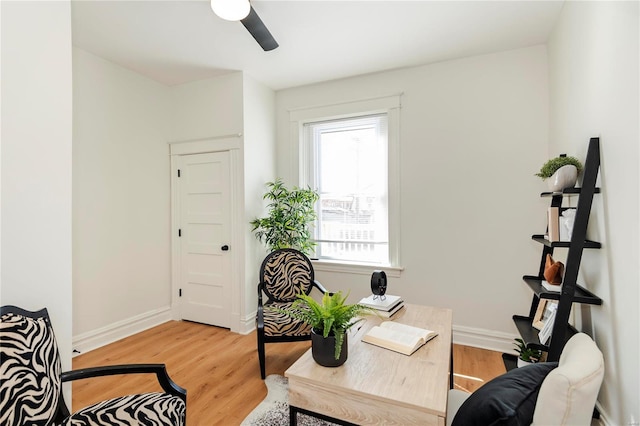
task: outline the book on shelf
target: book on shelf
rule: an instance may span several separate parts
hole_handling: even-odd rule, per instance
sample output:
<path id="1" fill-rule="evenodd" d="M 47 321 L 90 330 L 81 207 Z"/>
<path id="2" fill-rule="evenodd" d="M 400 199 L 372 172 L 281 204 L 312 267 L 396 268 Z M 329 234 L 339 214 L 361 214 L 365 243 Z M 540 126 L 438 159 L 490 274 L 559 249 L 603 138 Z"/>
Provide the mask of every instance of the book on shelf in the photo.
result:
<path id="1" fill-rule="evenodd" d="M 371 295 L 367 297 L 360 300 L 359 304 L 365 306 L 383 311 L 389 311 L 394 308 L 400 303 L 403 303 L 400 296 L 393 295 L 379 296 Z"/>
<path id="2" fill-rule="evenodd" d="M 362 341 L 368 343 L 406 355 L 411 355 L 422 346 L 438 334 L 434 331 L 390 321 L 384 321 L 378 326 L 374 326 L 363 336 Z"/>
<path id="3" fill-rule="evenodd" d="M 545 280 L 542 280 L 541 283 L 542 287 L 546 289 L 547 291 L 552 292 L 560 292 L 562 287 L 561 284 L 555 285 L 557 284 L 551 284 Z"/>
<path id="4" fill-rule="evenodd" d="M 560 241 L 559 216 L 559 207 L 548 207 L 548 240 L 551 242 L 556 242 Z"/>
<path id="5" fill-rule="evenodd" d="M 549 316 L 541 330 L 539 331 L 538 336 L 539 340 L 541 344 L 545 345 L 549 338 L 551 337 L 556 314 L 556 310 L 554 308 Z"/>

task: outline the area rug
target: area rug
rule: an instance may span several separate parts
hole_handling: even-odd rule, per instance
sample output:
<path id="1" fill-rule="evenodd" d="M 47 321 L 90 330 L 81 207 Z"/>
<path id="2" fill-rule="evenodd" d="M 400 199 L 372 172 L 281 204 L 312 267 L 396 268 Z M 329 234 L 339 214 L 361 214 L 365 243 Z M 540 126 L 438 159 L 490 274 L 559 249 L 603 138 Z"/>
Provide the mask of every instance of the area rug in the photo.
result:
<path id="1" fill-rule="evenodd" d="M 241 426 L 280 426 L 289 424 L 288 384 L 288 379 L 279 375 L 270 375 L 265 378 L 265 383 L 267 387 L 268 393 L 264 400 L 242 421 Z M 335 426 L 335 424 L 319 419 L 298 413 L 298 426 Z"/>

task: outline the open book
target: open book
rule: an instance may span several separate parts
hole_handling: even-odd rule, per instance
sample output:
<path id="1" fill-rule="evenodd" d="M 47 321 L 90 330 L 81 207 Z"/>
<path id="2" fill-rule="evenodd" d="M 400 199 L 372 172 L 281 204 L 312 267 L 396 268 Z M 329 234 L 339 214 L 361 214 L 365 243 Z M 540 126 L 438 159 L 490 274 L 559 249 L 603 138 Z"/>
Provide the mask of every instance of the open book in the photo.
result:
<path id="1" fill-rule="evenodd" d="M 431 339 L 438 334 L 434 331 L 411 326 L 391 321 L 384 321 L 379 326 L 375 326 L 363 336 L 362 341 L 407 355 L 410 355 Z"/>

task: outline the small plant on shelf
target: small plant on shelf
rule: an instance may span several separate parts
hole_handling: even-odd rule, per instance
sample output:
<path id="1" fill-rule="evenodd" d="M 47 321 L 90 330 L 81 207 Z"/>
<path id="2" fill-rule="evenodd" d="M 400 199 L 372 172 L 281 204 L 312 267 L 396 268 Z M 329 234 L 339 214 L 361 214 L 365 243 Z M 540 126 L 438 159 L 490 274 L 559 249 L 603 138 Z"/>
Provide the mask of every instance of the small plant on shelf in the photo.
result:
<path id="1" fill-rule="evenodd" d="M 544 180 L 551 177 L 557 170 L 564 166 L 568 165 L 572 165 L 576 167 L 578 175 L 583 169 L 582 163 L 575 157 L 562 155 L 555 158 L 548 160 L 541 168 L 539 172 L 534 175 L 538 176 Z"/>
<path id="2" fill-rule="evenodd" d="M 526 363 L 536 363 L 540 361 L 542 357 L 542 350 L 527 347 L 526 343 L 520 338 L 516 338 L 514 343 L 516 352 L 518 352 L 518 358 Z"/>

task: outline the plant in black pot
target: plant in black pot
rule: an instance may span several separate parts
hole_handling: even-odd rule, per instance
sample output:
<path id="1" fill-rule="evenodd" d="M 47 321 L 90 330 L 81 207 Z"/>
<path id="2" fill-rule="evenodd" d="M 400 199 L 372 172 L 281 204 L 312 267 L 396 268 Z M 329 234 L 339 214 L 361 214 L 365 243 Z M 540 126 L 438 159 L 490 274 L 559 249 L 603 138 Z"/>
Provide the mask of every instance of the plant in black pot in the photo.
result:
<path id="1" fill-rule="evenodd" d="M 536 363 L 540 361 L 542 357 L 542 351 L 538 349 L 527 347 L 526 343 L 520 338 L 516 338 L 514 343 L 516 352 L 518 353 L 518 367 L 529 364 Z"/>
<path id="2" fill-rule="evenodd" d="M 289 309 L 279 309 L 279 311 L 291 317 L 309 324 L 312 328 L 312 354 L 314 359 L 318 364 L 329 367 L 337 367 L 345 363 L 348 354 L 347 337 L 347 331 L 356 324 L 363 320 L 362 316 L 374 311 L 370 308 L 357 304 L 345 304 L 348 296 L 343 296 L 341 291 L 333 294 L 325 293 L 320 303 L 308 295 L 301 294 Z"/>

